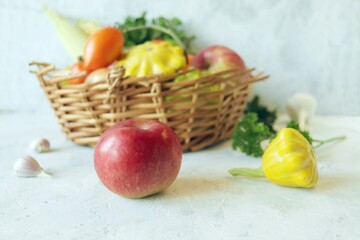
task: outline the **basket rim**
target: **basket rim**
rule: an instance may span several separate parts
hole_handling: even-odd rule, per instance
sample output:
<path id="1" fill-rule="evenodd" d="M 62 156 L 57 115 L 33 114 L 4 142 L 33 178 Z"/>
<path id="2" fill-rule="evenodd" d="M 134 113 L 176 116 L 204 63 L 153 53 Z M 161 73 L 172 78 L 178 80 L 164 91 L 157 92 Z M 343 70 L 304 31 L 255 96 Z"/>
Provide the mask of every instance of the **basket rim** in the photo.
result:
<path id="1" fill-rule="evenodd" d="M 42 83 L 43 86 L 57 85 L 57 89 L 77 89 L 81 90 L 100 84 L 106 83 L 106 80 L 101 80 L 95 83 L 90 83 L 84 82 L 79 84 L 65 85 L 57 84 L 61 82 L 61 81 L 68 80 L 85 76 L 85 72 L 81 72 L 77 74 L 69 75 L 72 71 L 67 71 L 69 74 L 64 74 L 62 77 L 60 76 L 53 78 L 48 79 L 44 79 L 45 75 L 51 72 L 55 72 L 60 71 L 64 73 L 64 69 L 57 70 L 54 64 L 51 64 L 44 62 L 31 61 L 29 64 L 30 67 L 37 66 L 39 70 L 30 70 L 30 72 L 38 76 L 38 78 Z M 190 79 L 182 82 L 177 82 L 177 85 L 189 85 L 197 83 L 200 83 L 201 79 L 205 79 L 219 76 L 229 74 L 234 74 L 239 73 L 243 75 L 249 74 L 251 76 L 250 80 L 243 83 L 244 85 L 249 84 L 260 81 L 263 81 L 269 78 L 269 75 L 264 75 L 263 70 L 254 76 L 252 73 L 257 69 L 255 68 L 247 68 L 246 72 L 238 69 L 231 69 L 222 71 L 215 73 L 210 74 L 206 76 L 194 79 Z M 122 77 L 122 84 L 129 85 L 129 84 L 138 83 L 147 85 L 153 83 L 160 83 L 168 81 L 182 75 L 195 71 L 197 69 L 189 69 L 191 70 L 181 71 L 169 75 L 157 74 L 141 77 Z M 166 83 L 170 86 L 174 83 Z"/>

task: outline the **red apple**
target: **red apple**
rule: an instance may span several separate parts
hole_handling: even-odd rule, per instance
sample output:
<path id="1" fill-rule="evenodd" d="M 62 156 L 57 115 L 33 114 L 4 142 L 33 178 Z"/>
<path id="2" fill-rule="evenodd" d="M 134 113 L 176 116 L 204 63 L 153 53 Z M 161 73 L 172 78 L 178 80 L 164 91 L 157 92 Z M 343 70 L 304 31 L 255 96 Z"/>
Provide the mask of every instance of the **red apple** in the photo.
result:
<path id="1" fill-rule="evenodd" d="M 210 73 L 214 73 L 232 69 L 238 69 L 242 71 L 246 71 L 246 67 L 244 62 L 240 56 L 235 52 L 227 47 L 214 45 L 216 46 L 211 46 L 204 49 L 196 55 L 192 61 L 192 66 L 198 69 L 204 70 L 208 70 Z"/>
<path id="2" fill-rule="evenodd" d="M 155 120 L 139 120 L 132 119 L 122 121 L 105 131 L 99 140 L 95 149 L 94 158 L 95 170 L 102 183 L 111 191 L 119 195 L 130 198 L 142 198 L 162 191 L 172 184 L 176 178 L 180 169 L 182 158 L 182 150 L 180 142 L 175 132 L 168 126 Z"/>

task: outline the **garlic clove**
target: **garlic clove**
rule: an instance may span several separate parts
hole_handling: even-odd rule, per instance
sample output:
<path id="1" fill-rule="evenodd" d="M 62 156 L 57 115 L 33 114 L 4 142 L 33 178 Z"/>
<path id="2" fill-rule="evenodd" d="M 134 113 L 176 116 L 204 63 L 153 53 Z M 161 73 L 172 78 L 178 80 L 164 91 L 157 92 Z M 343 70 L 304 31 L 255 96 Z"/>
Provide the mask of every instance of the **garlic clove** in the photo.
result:
<path id="1" fill-rule="evenodd" d="M 33 158 L 30 156 L 26 156 L 21 158 L 20 158 L 15 162 L 14 167 L 15 172 L 18 177 L 35 177 L 42 173 L 44 173 L 41 167 L 37 161 Z"/>
<path id="2" fill-rule="evenodd" d="M 50 149 L 50 143 L 47 139 L 43 138 L 39 138 L 41 139 L 37 139 L 33 141 L 32 141 L 29 147 L 32 151 L 35 151 L 39 153 L 48 152 Z"/>

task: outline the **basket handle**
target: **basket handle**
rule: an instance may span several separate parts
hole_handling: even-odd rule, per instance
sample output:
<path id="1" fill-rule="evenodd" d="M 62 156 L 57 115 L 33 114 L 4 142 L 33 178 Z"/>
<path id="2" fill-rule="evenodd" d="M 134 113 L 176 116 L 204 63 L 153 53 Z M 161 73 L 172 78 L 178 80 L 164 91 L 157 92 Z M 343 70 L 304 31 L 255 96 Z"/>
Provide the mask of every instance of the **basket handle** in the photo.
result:
<path id="1" fill-rule="evenodd" d="M 37 66 L 39 70 L 32 70 L 30 69 L 29 71 L 37 76 L 43 85 L 56 84 L 63 81 L 81 77 L 86 76 L 86 72 L 84 71 L 75 74 L 71 72 L 73 71 L 63 69 L 59 70 L 56 69 L 55 66 L 44 62 L 41 62 L 33 61 L 29 63 L 29 66 Z M 45 81 L 44 79 L 44 75 L 48 74 L 48 73 L 52 72 L 51 75 L 52 73 L 51 79 Z"/>
<path id="2" fill-rule="evenodd" d="M 30 73 L 32 73 L 40 75 L 46 74 L 46 73 L 55 69 L 55 66 L 44 62 L 41 62 L 33 61 L 29 63 L 30 68 L 32 66 L 37 66 L 38 68 L 38 70 L 33 70 L 29 69 Z"/>
<path id="3" fill-rule="evenodd" d="M 108 103 L 110 99 L 111 95 L 120 85 L 123 80 L 128 78 L 129 77 L 124 77 L 125 75 L 125 69 L 122 65 L 118 65 L 114 69 L 113 68 L 107 76 L 108 89 L 107 93 L 107 97 L 104 101 L 104 103 Z"/>
<path id="4" fill-rule="evenodd" d="M 33 70 L 29 69 L 30 73 L 32 73 L 36 75 L 41 85 L 42 86 L 46 86 L 46 83 L 43 77 L 43 75 L 51 71 L 55 70 L 55 66 L 44 62 L 42 62 L 33 61 L 29 63 L 29 67 L 36 66 L 39 68 L 37 70 Z"/>

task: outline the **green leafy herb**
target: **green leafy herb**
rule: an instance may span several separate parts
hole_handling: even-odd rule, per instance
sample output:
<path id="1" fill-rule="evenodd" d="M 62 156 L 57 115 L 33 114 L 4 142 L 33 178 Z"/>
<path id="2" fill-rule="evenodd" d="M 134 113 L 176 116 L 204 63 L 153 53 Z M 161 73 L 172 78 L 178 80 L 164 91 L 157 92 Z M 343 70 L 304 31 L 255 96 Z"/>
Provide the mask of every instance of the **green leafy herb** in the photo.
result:
<path id="1" fill-rule="evenodd" d="M 270 111 L 264 106 L 260 105 L 259 98 L 258 96 L 255 96 L 252 101 L 249 102 L 246 111 L 245 109 L 245 113 L 255 112 L 258 116 L 258 120 L 268 126 L 271 132 L 275 134 L 275 130 L 273 129 L 273 125 L 276 119 L 276 111 Z"/>
<path id="2" fill-rule="evenodd" d="M 308 131 L 304 130 L 301 130 L 299 126 L 299 123 L 297 121 L 293 120 L 292 120 L 287 124 L 287 128 L 292 128 L 298 131 L 307 139 L 310 144 L 314 143 L 313 142 L 313 140 Z"/>
<path id="3" fill-rule="evenodd" d="M 272 134 L 268 126 L 263 123 L 264 122 L 259 121 L 257 113 L 250 112 L 242 120 L 237 123 L 234 129 L 232 139 L 233 139 L 233 143 L 232 147 L 234 150 L 239 149 L 246 154 L 251 156 L 258 157 L 262 156 L 263 152 L 264 152 L 261 146 L 261 142 L 270 138 Z"/>
<path id="4" fill-rule="evenodd" d="M 183 29 L 181 20 L 177 18 L 173 18 L 169 19 L 162 17 L 160 17 L 148 20 L 146 16 L 146 12 L 143 12 L 141 16 L 137 17 L 132 17 L 130 16 L 126 18 L 124 23 L 116 23 L 115 26 L 124 33 L 125 44 L 125 48 L 129 48 L 132 46 L 140 44 L 149 41 L 157 39 L 162 39 L 173 43 L 179 45 L 184 48 L 187 52 L 191 52 L 191 43 L 195 38 L 195 36 L 189 36 Z"/>

